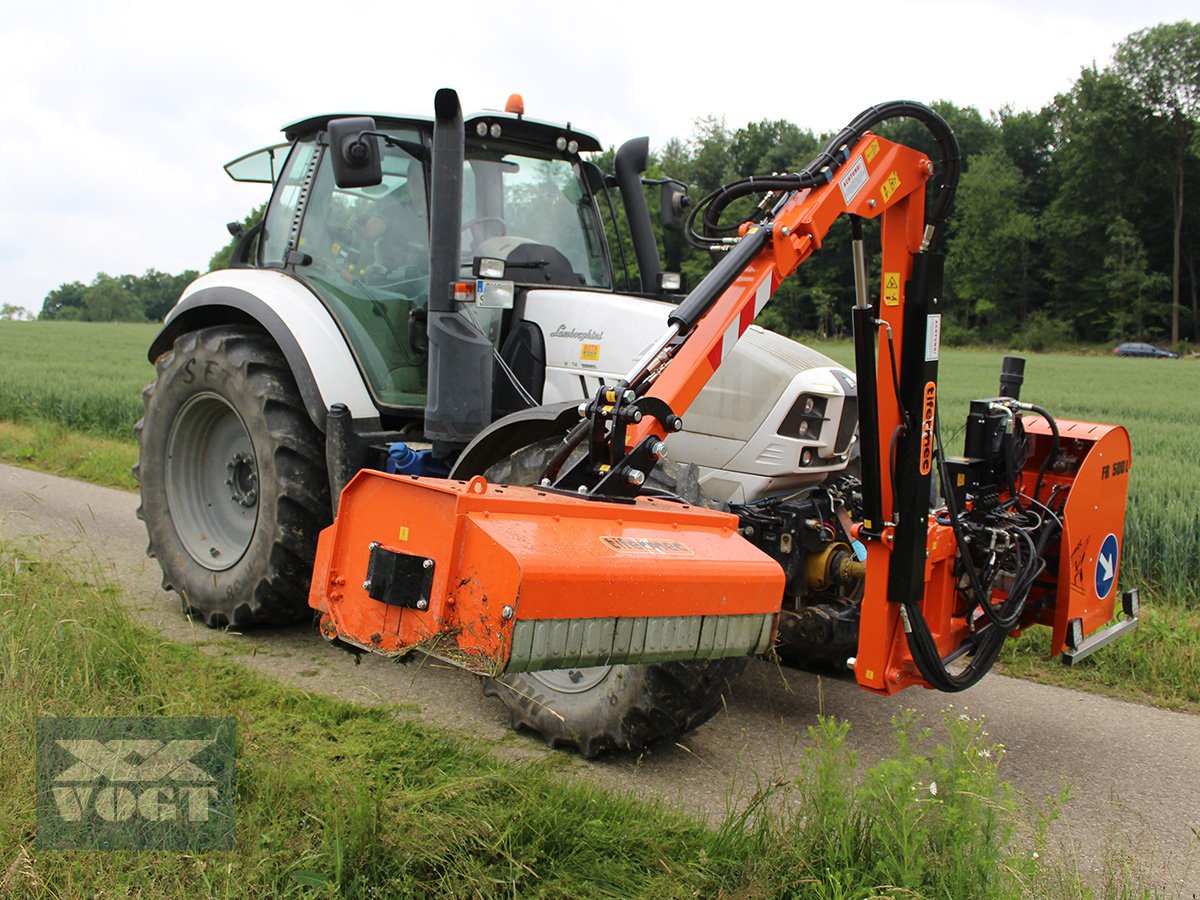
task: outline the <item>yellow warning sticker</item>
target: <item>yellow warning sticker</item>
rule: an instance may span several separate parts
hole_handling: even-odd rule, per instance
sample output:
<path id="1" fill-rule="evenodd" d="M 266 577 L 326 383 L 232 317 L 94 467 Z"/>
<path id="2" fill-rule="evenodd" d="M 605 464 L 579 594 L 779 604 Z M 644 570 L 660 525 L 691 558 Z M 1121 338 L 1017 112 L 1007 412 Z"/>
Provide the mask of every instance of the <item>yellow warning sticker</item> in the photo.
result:
<path id="1" fill-rule="evenodd" d="M 867 669 L 866 674 L 866 679 L 869 681 L 873 681 L 875 678 L 875 674 L 874 670 Z"/>
<path id="2" fill-rule="evenodd" d="M 900 303 L 900 297 L 901 285 L 900 274 L 895 272 L 885 272 L 883 280 L 883 296 L 885 305 L 892 306 L 898 306 Z"/>
<path id="3" fill-rule="evenodd" d="M 580 359 L 586 361 L 599 361 L 600 349 L 601 345 L 597 343 L 583 343 L 581 346 L 581 352 Z"/>
<path id="4" fill-rule="evenodd" d="M 402 526 L 399 530 L 398 539 L 401 541 L 407 542 L 409 539 L 409 528 L 406 526 Z"/>
<path id="5" fill-rule="evenodd" d="M 871 163 L 880 150 L 878 140 L 874 140 L 867 148 L 864 153 L 865 162 Z"/>
<path id="6" fill-rule="evenodd" d="M 885 180 L 881 187 L 881 196 L 886 204 L 899 188 L 901 183 L 897 172 L 893 171 Z"/>

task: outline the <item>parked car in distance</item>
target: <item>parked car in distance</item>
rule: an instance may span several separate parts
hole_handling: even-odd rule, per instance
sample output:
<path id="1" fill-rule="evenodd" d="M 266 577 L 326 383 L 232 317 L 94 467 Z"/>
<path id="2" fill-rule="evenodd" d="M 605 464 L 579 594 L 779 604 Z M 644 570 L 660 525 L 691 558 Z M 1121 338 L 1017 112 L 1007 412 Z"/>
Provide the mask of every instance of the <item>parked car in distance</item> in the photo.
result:
<path id="1" fill-rule="evenodd" d="M 1114 354 L 1118 356 L 1127 356 L 1161 358 L 1178 359 L 1177 353 L 1162 349 L 1150 343 L 1138 342 L 1126 342 L 1118 345 L 1114 350 Z"/>

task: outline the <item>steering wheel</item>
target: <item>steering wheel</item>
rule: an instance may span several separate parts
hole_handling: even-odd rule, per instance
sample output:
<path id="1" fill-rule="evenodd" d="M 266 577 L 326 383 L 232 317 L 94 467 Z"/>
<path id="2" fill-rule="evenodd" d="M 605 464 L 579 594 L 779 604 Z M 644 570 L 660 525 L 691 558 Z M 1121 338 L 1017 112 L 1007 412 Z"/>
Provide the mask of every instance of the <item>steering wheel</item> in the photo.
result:
<path id="1" fill-rule="evenodd" d="M 462 224 L 461 230 L 464 232 L 478 225 L 493 224 L 500 226 L 500 235 L 507 234 L 507 228 L 505 220 L 501 217 L 495 216 L 485 216 L 476 218 Z"/>

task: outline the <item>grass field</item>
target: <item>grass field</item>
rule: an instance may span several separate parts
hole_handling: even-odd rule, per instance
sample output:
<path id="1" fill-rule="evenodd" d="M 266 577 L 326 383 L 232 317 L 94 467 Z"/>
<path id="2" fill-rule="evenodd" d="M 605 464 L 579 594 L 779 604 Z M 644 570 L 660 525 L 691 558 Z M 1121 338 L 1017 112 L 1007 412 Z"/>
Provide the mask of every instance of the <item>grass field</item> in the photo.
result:
<path id="1" fill-rule="evenodd" d="M 1043 837 L 1056 805 L 1021 809 L 998 774 L 1003 749 L 989 743 L 977 723 L 948 715 L 946 741 L 933 746 L 920 722 L 899 721 L 894 756 L 862 770 L 844 744 L 848 725 L 825 720 L 813 730 L 798 781 L 764 786 L 748 808 L 712 828 L 659 804 L 634 801 L 561 776 L 557 758 L 521 764 L 498 761 L 487 749 L 404 720 L 399 710 L 361 707 L 308 695 L 157 636 L 133 623 L 110 589 L 74 579 L 54 564 L 30 559 L 0 545 L 0 814 L 0 895 L 17 897 L 178 896 L 669 898 L 711 897 L 884 898 L 946 897 L 998 898 L 1098 896 L 1081 888 L 1069 859 L 1049 862 Z M 208 852 L 52 851 L 38 848 L 33 814 L 36 716 L 231 716 L 237 720 L 236 850 Z M 1147 896 L 1124 864 L 1112 863 L 1099 896 Z"/>
<path id="2" fill-rule="evenodd" d="M 1200 710 L 1200 455 L 1193 447 L 1200 422 L 1200 364 L 1192 360 L 1149 360 L 1097 355 L 1044 354 L 1029 357 L 1023 398 L 1048 408 L 1058 417 L 1124 424 L 1134 443 L 1121 587 L 1141 587 L 1146 621 L 1143 632 L 1104 650 L 1074 670 L 1045 664 L 1046 633 L 1040 628 L 1020 640 L 1005 657 L 1009 671 L 1185 709 Z M 0 322 L 0 458 L 129 490 L 135 487 L 128 471 L 136 458 L 131 426 L 141 414 L 141 389 L 154 375 L 144 353 L 157 329 L 156 325 Z M 948 442 L 964 420 L 969 399 L 995 395 L 1002 351 L 945 350 L 941 367 L 942 420 Z M 853 365 L 852 348 L 845 342 L 815 345 L 838 361 Z"/>

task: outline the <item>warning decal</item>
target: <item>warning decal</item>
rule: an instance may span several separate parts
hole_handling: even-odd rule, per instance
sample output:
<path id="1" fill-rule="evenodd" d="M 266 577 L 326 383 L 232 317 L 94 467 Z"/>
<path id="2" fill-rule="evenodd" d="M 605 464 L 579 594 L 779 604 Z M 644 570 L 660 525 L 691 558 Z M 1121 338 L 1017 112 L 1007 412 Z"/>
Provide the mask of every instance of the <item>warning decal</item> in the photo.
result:
<path id="1" fill-rule="evenodd" d="M 897 172 L 893 171 L 885 180 L 880 189 L 881 195 L 885 203 L 889 201 L 894 194 L 900 187 L 901 183 Z"/>
<path id="2" fill-rule="evenodd" d="M 847 205 L 851 203 L 868 181 L 868 173 L 861 155 L 848 168 L 845 173 L 839 180 L 839 186 L 843 195 L 844 201 Z"/>
<path id="3" fill-rule="evenodd" d="M 878 140 L 873 140 L 864 152 L 864 156 L 866 163 L 871 163 L 880 150 Z"/>
<path id="4" fill-rule="evenodd" d="M 596 343 L 583 343 L 581 346 L 581 352 L 580 356 L 581 360 L 590 361 L 598 361 L 600 356 L 600 344 Z"/>
<path id="5" fill-rule="evenodd" d="M 900 303 L 900 293 L 901 285 L 900 274 L 896 272 L 885 272 L 883 280 L 883 296 L 885 305 L 892 306 L 898 306 Z"/>
<path id="6" fill-rule="evenodd" d="M 940 353 L 940 326 L 941 314 L 934 314 L 927 317 L 927 326 L 925 352 L 925 362 L 938 361 Z"/>

